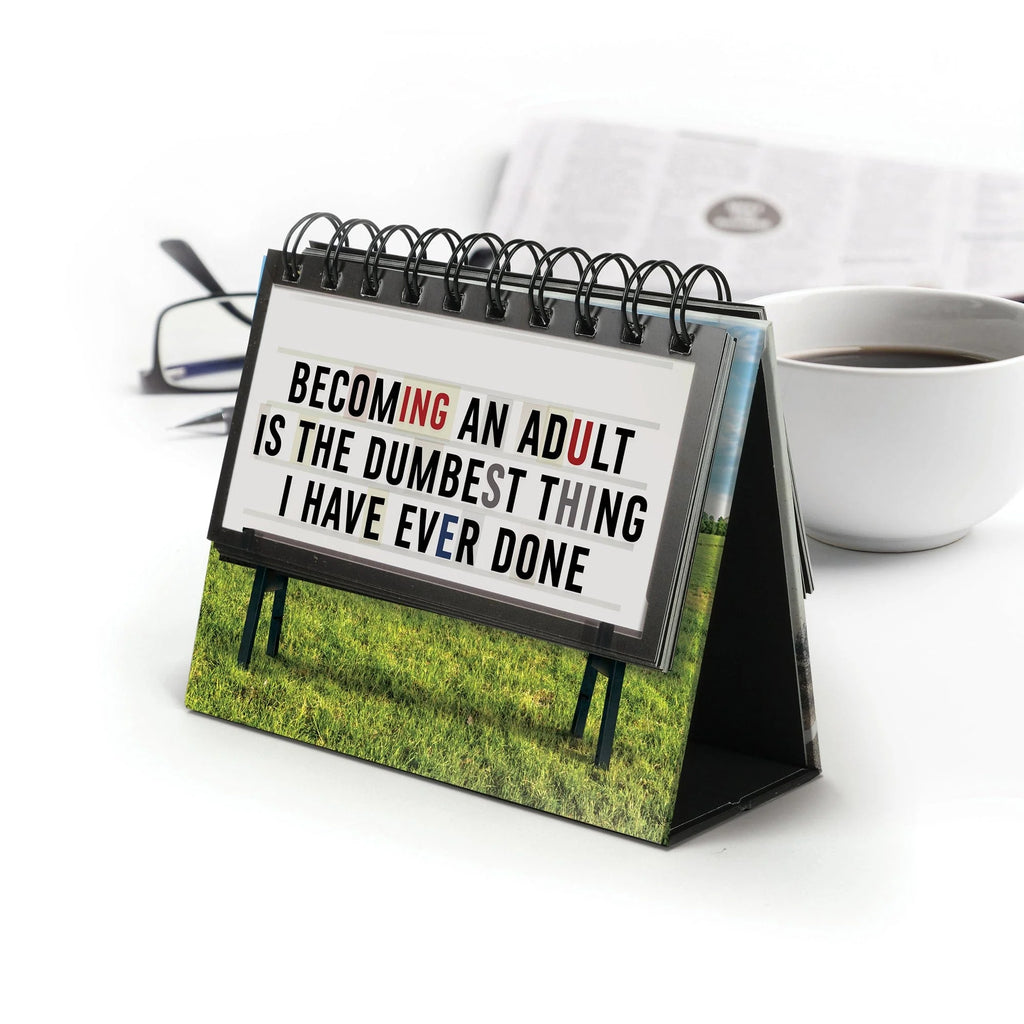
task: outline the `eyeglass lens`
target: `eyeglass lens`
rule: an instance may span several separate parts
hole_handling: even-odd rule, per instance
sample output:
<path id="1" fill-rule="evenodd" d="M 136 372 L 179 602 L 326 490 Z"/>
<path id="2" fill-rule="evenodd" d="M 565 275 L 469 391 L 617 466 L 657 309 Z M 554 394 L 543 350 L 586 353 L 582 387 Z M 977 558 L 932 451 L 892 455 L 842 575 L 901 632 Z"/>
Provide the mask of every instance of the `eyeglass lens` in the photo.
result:
<path id="1" fill-rule="evenodd" d="M 176 388 L 191 390 L 234 390 L 238 388 L 253 315 L 256 295 L 216 296 L 179 304 L 166 310 L 160 320 L 157 343 L 160 370 L 166 382 Z"/>

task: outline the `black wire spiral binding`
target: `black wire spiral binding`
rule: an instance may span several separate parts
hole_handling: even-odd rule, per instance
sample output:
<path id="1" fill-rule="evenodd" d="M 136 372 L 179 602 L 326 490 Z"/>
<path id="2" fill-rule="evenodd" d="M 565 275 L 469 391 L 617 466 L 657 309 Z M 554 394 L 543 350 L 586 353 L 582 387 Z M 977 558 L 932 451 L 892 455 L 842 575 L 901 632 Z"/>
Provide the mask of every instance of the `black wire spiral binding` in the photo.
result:
<path id="1" fill-rule="evenodd" d="M 315 212 L 307 215 L 299 220 L 289 231 L 282 248 L 285 267 L 285 279 L 293 282 L 298 280 L 303 259 L 298 255 L 298 248 L 307 230 L 319 219 L 324 218 L 333 225 L 336 233 L 343 224 L 336 215 L 327 212 Z"/>
<path id="2" fill-rule="evenodd" d="M 592 312 L 591 301 L 593 291 L 601 272 L 608 263 L 613 261 L 617 263 L 623 275 L 623 286 L 627 285 L 632 275 L 637 269 L 635 261 L 623 253 L 603 253 L 593 258 L 583 271 L 574 301 L 576 316 L 576 334 L 593 337 L 597 331 L 598 315 Z"/>
<path id="3" fill-rule="evenodd" d="M 673 291 L 669 309 L 670 329 L 674 343 L 683 354 L 689 354 L 694 340 L 694 335 L 687 331 L 685 320 L 686 309 L 693 287 L 701 275 L 708 273 L 716 283 L 718 301 L 732 302 L 731 290 L 725 276 L 719 269 L 708 264 L 696 264 L 687 269 Z"/>
<path id="4" fill-rule="evenodd" d="M 590 255 L 581 248 L 573 246 L 561 246 L 546 252 L 538 263 L 531 278 L 529 289 L 529 296 L 531 307 L 530 325 L 547 328 L 550 324 L 551 311 L 544 303 L 544 290 L 553 273 L 555 265 L 565 256 L 571 256 L 576 264 L 581 286 L 584 267 L 592 261 Z M 546 265 L 546 269 L 541 275 L 541 268 Z"/>
<path id="5" fill-rule="evenodd" d="M 340 249 L 347 246 L 351 232 L 358 227 L 362 227 L 366 229 L 372 239 L 380 233 L 380 228 L 372 221 L 361 218 L 352 218 L 341 223 L 336 229 L 327 246 L 324 265 L 324 277 L 322 284 L 325 289 L 336 290 L 340 282 L 341 272 L 339 265 Z"/>
<path id="6" fill-rule="evenodd" d="M 515 274 L 526 286 L 530 307 L 529 326 L 544 329 L 551 325 L 552 308 L 545 303 L 545 289 L 554 278 L 555 266 L 566 256 L 575 263 L 579 276 L 574 295 L 575 318 L 574 333 L 582 337 L 595 337 L 600 316 L 593 306 L 594 293 L 604 269 L 613 262 L 622 274 L 623 284 L 618 294 L 623 324 L 621 342 L 642 345 L 647 318 L 638 313 L 644 287 L 651 275 L 660 270 L 669 283 L 668 321 L 673 351 L 689 355 L 695 336 L 687 330 L 686 313 L 695 284 L 704 275 L 710 276 L 716 288 L 718 302 L 732 302 L 731 290 L 725 276 L 720 269 L 705 263 L 694 264 L 684 272 L 670 260 L 648 260 L 639 264 L 621 252 L 606 252 L 593 257 L 577 246 L 561 246 L 548 250 L 535 240 L 517 238 L 506 242 L 493 232 L 481 232 L 462 237 L 451 228 L 432 228 L 422 232 L 407 223 L 380 227 L 372 221 L 358 217 L 343 221 L 332 213 L 317 211 L 298 220 L 287 233 L 282 250 L 285 282 L 299 281 L 303 260 L 298 250 L 304 237 L 318 220 L 326 220 L 333 228 L 325 250 L 321 286 L 327 290 L 338 290 L 346 261 L 358 257 L 363 267 L 359 295 L 371 299 L 379 294 L 388 242 L 399 233 L 409 245 L 403 271 L 402 301 L 419 305 L 424 283 L 419 270 L 432 243 L 443 238 L 451 251 L 443 270 L 443 310 L 461 312 L 465 294 L 459 283 L 460 276 L 486 245 L 492 255 L 486 281 L 486 318 L 500 320 L 506 317 L 509 297 L 502 293 L 502 282 L 510 272 L 512 258 L 524 248 L 533 257 L 534 267 L 528 278 L 523 274 Z M 364 250 L 349 247 L 350 235 L 359 227 L 371 236 Z"/>
<path id="7" fill-rule="evenodd" d="M 461 311 L 463 302 L 463 293 L 459 287 L 459 275 L 473 253 L 474 247 L 481 243 L 486 243 L 491 251 L 493 260 L 504 245 L 503 239 L 491 232 L 481 232 L 466 236 L 453 253 L 447 264 L 444 275 L 445 296 L 441 307 L 450 311 Z"/>
<path id="8" fill-rule="evenodd" d="M 371 241 L 366 251 L 363 262 L 363 280 L 361 288 L 361 294 L 366 297 L 374 297 L 378 294 L 380 285 L 379 264 L 381 256 L 386 253 L 386 244 L 392 235 L 401 232 L 409 243 L 410 251 L 415 245 L 421 236 L 413 226 L 406 224 L 398 224 L 386 227 L 378 231 Z"/>
<path id="9" fill-rule="evenodd" d="M 507 311 L 507 299 L 503 298 L 501 292 L 501 282 L 511 263 L 512 257 L 520 250 L 526 247 L 533 256 L 535 273 L 545 255 L 544 247 L 538 242 L 526 239 L 513 239 L 505 244 L 496 256 L 489 271 L 486 284 L 487 300 L 486 315 L 492 319 L 504 319 Z"/>
<path id="10" fill-rule="evenodd" d="M 682 273 L 673 261 L 652 259 L 639 264 L 631 275 L 624 288 L 621 303 L 621 311 L 624 323 L 623 341 L 633 344 L 642 344 L 645 326 L 638 313 L 641 292 L 646 281 L 656 270 L 661 269 L 665 274 L 673 291 Z M 675 336 L 674 322 L 670 316 L 670 322 L 673 333 L 673 341 L 679 341 Z M 627 312 L 627 303 L 630 308 Z"/>
<path id="11" fill-rule="evenodd" d="M 455 255 L 463 239 L 451 228 L 433 228 L 425 231 L 411 248 L 403 272 L 405 283 L 404 300 L 413 304 L 418 304 L 421 296 L 421 285 L 418 272 L 422 260 L 426 255 L 429 245 L 438 237 L 444 238 L 449 244 L 451 251 L 450 257 Z"/>

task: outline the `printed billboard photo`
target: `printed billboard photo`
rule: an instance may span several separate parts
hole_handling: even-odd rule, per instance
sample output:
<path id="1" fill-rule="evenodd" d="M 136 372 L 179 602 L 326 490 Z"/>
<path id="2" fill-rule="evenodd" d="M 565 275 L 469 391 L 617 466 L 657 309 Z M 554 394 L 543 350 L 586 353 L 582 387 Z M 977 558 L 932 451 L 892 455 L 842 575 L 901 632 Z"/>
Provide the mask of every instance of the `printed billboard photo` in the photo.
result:
<path id="1" fill-rule="evenodd" d="M 612 756 L 606 769 L 593 764 L 605 681 L 600 676 L 583 738 L 573 738 L 570 728 L 588 658 L 580 651 L 507 631 L 311 583 L 289 581 L 281 640 L 274 658 L 265 654 L 271 617 L 264 612 L 248 668 L 238 664 L 239 645 L 255 570 L 224 562 L 211 550 L 186 698 L 193 710 L 657 843 L 666 843 L 724 536 L 704 532 L 699 537 L 673 664 L 670 672 L 627 666 Z"/>

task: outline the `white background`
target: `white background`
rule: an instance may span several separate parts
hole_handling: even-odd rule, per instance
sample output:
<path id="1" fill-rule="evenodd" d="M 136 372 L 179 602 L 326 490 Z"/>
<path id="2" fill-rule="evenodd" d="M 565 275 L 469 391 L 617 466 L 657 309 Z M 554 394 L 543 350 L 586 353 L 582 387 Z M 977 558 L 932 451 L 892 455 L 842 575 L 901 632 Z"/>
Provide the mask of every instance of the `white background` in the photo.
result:
<path id="1" fill-rule="evenodd" d="M 465 4 L 57 3 L 5 13 L 0 72 L 4 106 L 3 266 L 5 567 L 3 684 L 2 1007 L 8 1020 L 432 1020 L 701 1020 L 1017 1019 L 1024 818 L 1020 641 L 1024 497 L 949 549 L 913 556 L 865 556 L 814 546 L 819 589 L 807 606 L 825 777 L 669 852 L 185 712 L 182 702 L 206 554 L 205 534 L 223 440 L 176 435 L 167 426 L 212 407 L 208 398 L 142 397 L 135 388 L 159 307 L 200 292 L 156 247 L 160 237 L 186 237 L 231 290 L 254 286 L 262 252 L 310 209 L 470 231 L 481 225 L 500 156 L 528 116 L 574 113 L 1024 171 L 1024 88 L 1020 72 L 1021 16 L 1011 4 L 978 2 L 947 10 L 903 3 L 656 5 Z"/>

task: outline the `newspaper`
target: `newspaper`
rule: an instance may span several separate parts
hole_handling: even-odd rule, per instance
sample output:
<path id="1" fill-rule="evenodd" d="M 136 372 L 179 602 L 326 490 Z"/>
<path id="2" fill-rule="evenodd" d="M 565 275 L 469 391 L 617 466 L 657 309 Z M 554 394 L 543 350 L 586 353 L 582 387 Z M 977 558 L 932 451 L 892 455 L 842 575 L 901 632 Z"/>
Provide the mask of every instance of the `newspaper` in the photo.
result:
<path id="1" fill-rule="evenodd" d="M 1017 297 L 1024 293 L 1024 178 L 1005 173 L 916 164 L 718 136 L 681 133 L 581 121 L 547 121 L 529 127 L 506 161 L 487 227 L 505 239 L 525 236 L 546 246 L 576 245 L 593 255 L 620 250 L 637 260 L 670 259 L 682 269 L 699 262 L 716 265 L 727 275 L 735 299 L 741 301 L 788 289 L 849 284 L 917 285 Z"/>

